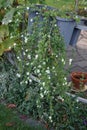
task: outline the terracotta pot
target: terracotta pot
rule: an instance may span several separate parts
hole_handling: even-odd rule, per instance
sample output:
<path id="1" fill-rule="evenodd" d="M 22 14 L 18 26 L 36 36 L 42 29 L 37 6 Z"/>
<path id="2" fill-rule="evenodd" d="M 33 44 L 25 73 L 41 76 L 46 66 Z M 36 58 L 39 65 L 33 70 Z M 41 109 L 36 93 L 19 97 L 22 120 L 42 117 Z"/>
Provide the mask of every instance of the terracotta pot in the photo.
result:
<path id="1" fill-rule="evenodd" d="M 74 88 L 76 89 L 80 89 L 84 88 L 84 87 L 87 83 L 87 73 L 83 72 L 72 72 L 71 74 L 71 78 L 73 85 Z"/>

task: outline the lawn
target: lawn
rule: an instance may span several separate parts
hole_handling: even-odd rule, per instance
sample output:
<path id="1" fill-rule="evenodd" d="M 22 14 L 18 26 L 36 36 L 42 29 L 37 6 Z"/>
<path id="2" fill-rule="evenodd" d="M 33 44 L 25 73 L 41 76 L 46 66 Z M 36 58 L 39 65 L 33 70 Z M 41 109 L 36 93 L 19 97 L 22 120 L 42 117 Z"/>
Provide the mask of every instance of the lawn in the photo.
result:
<path id="1" fill-rule="evenodd" d="M 74 0 L 66 0 L 68 1 L 64 0 L 46 0 L 47 5 L 53 6 L 61 9 L 62 8 L 68 8 L 72 7 L 73 4 L 74 6 Z"/>

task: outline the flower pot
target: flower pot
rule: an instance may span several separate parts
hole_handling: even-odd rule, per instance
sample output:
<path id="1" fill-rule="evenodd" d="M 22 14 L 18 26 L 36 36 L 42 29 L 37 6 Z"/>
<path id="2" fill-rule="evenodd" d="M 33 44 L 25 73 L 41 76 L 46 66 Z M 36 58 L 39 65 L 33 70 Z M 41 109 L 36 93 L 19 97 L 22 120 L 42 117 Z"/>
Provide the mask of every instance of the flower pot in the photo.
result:
<path id="1" fill-rule="evenodd" d="M 72 72 L 71 75 L 71 79 L 73 84 L 73 88 L 78 89 L 83 89 L 84 87 L 87 83 L 87 73 L 83 72 Z"/>
<path id="2" fill-rule="evenodd" d="M 28 31 L 31 35 L 33 29 L 32 29 L 34 24 L 36 21 L 37 20 L 37 26 L 39 29 L 40 30 L 42 26 L 42 23 L 44 18 L 43 14 L 41 14 L 41 10 L 42 12 L 42 13 L 43 13 L 50 10 L 54 10 L 56 9 L 50 6 L 38 4 L 37 4 L 35 5 L 34 6 L 29 8 L 29 12 L 28 21 Z M 52 19 L 49 19 L 49 23 L 51 20 Z M 43 10 L 44 11 L 42 11 L 42 10 Z M 37 19 L 37 18 L 38 18 L 39 19 Z"/>
<path id="3" fill-rule="evenodd" d="M 74 29 L 76 25 L 76 21 L 73 19 L 67 19 L 58 17 L 56 18 L 57 20 L 57 24 L 59 28 L 60 32 L 60 33 L 63 37 L 66 44 L 66 46 L 70 44 L 71 39 Z"/>

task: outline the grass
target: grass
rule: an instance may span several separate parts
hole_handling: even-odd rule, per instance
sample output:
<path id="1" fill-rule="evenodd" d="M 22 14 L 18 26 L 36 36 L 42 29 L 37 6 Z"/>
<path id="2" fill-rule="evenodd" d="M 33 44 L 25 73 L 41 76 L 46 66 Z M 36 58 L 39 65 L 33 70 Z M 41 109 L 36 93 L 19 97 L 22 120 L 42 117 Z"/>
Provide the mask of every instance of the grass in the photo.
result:
<path id="1" fill-rule="evenodd" d="M 75 4 L 74 0 L 46 0 L 46 4 L 50 6 L 53 6 L 60 9 L 65 10 L 70 9 L 71 11 L 71 8 L 74 8 L 74 4 Z"/>
<path id="2" fill-rule="evenodd" d="M 16 110 L 12 110 L 11 108 L 8 108 L 4 105 L 0 104 L 0 130 L 44 130 L 44 128 L 41 128 L 41 126 L 36 127 L 30 126 L 20 119 L 17 115 L 17 114 Z"/>

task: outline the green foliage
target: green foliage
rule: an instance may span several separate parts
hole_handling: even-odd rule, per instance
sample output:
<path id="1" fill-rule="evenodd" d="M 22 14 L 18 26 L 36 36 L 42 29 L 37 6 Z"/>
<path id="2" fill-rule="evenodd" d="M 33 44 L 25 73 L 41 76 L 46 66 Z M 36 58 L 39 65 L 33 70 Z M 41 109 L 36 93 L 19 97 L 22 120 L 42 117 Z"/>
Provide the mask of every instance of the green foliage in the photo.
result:
<path id="1" fill-rule="evenodd" d="M 24 1 L 24 5 L 18 3 L 22 2 L 17 0 L 15 4 L 13 0 L 9 5 L 8 8 L 4 9 L 4 16 L 0 18 L 1 22 L 1 29 L 0 35 L 1 33 L 0 41 L 1 39 L 0 46 L 1 48 L 0 53 L 2 56 L 0 60 L 1 64 L 0 80 L 0 92 L 1 98 L 5 98 L 9 102 L 17 104 L 20 111 L 29 115 L 36 119 L 38 118 L 56 130 L 60 129 L 61 130 L 69 130 L 78 128 L 79 129 L 86 128 L 86 125 L 83 125 L 83 118 L 80 122 L 78 117 L 82 116 L 83 112 L 82 104 L 75 103 L 71 98 L 67 97 L 65 93 L 68 89 L 68 85 L 66 79 L 66 73 L 64 69 L 65 65 L 65 60 L 66 56 L 65 51 L 65 45 L 63 39 L 60 34 L 58 28 L 56 24 L 56 18 L 57 12 L 53 8 L 49 9 L 45 6 L 40 7 L 33 5 L 27 8 L 28 1 Z M 7 48 L 13 48 L 14 58 L 10 53 L 10 52 L 2 54 Z M 35 13 L 36 11 L 36 17 L 31 18 L 28 14 Z M 6 25 L 2 25 L 3 22 Z M 85 107 L 85 113 L 86 111 L 86 105 Z M 77 106 L 80 109 L 76 109 Z M 13 62 L 14 66 L 11 64 Z M 86 121 L 86 117 L 84 116 L 84 117 Z M 11 63 L 8 62 L 11 61 Z M 3 6 L 4 8 L 4 3 Z M 10 20 L 9 18 L 10 15 Z M 5 31 L 6 28 L 6 33 Z"/>
<path id="2" fill-rule="evenodd" d="M 40 126 L 38 126 L 34 127 L 36 126 L 31 126 L 25 122 L 21 120 L 18 116 L 18 114 L 16 110 L 12 110 L 9 108 L 6 107 L 8 106 L 0 104 L 0 130 L 44 130 L 46 129 Z"/>

